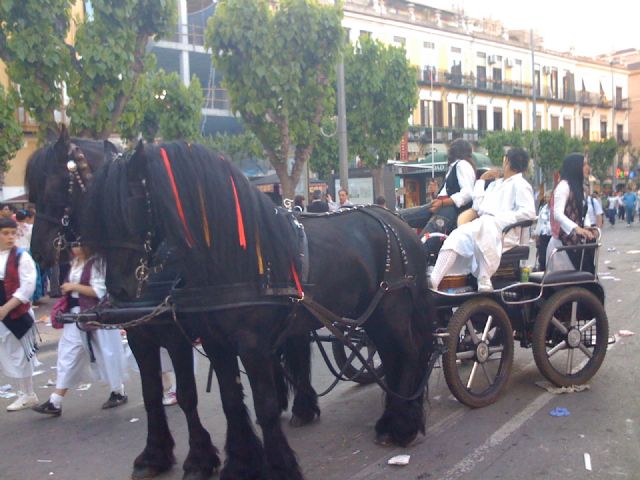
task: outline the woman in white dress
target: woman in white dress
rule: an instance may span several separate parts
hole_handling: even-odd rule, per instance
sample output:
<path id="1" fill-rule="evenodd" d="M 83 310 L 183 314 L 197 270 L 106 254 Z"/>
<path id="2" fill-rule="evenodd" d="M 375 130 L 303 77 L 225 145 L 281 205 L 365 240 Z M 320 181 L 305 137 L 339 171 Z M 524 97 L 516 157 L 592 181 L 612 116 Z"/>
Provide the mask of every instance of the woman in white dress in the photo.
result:
<path id="1" fill-rule="evenodd" d="M 559 182 L 556 186 L 551 196 L 550 213 L 552 237 L 547 248 L 547 258 L 546 271 L 574 270 L 580 267 L 582 255 L 581 251 L 557 252 L 552 256 L 555 249 L 564 245 L 577 245 L 584 239 L 588 241 L 595 239 L 595 233 L 591 230 L 583 228 L 586 209 L 584 198 L 584 179 L 588 177 L 590 170 L 588 162 L 581 153 L 572 153 L 564 159 Z M 587 261 L 587 255 L 585 255 L 584 269 L 591 267 Z"/>
<path id="2" fill-rule="evenodd" d="M 33 408 L 36 412 L 59 417 L 62 410 L 62 400 L 68 390 L 86 379 L 86 372 L 90 369 L 92 373 L 110 386 L 111 394 L 107 401 L 102 405 L 103 409 L 116 407 L 127 402 L 123 384 L 126 366 L 123 346 L 119 330 L 106 330 L 100 329 L 88 332 L 79 329 L 77 324 L 65 324 L 58 346 L 57 374 L 56 389 L 47 401 Z M 69 304 L 71 313 L 79 313 L 94 305 L 106 294 L 104 261 L 96 256 L 90 256 L 89 250 L 78 243 L 73 243 L 72 250 L 74 257 L 68 279 L 61 287 L 63 294 L 69 295 Z"/>

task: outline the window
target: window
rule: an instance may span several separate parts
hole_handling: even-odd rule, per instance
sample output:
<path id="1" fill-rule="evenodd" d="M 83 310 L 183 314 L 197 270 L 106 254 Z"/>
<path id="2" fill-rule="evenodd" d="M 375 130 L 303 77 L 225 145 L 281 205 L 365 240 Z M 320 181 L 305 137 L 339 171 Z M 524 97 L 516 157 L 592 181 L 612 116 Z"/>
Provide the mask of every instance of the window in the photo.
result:
<path id="1" fill-rule="evenodd" d="M 477 126 L 478 130 L 483 132 L 487 130 L 487 114 L 486 107 L 484 106 L 478 106 L 477 115 Z"/>
<path id="2" fill-rule="evenodd" d="M 461 62 L 457 61 L 459 62 L 454 61 L 451 70 L 450 76 L 451 80 L 451 84 L 456 85 L 461 85 L 463 79 Z"/>
<path id="3" fill-rule="evenodd" d="M 464 128 L 464 103 L 455 103 L 451 102 L 448 104 L 449 126 L 455 128 Z"/>
<path id="4" fill-rule="evenodd" d="M 484 66 L 477 66 L 476 68 L 477 82 L 477 87 L 483 89 L 487 88 L 487 84 L 486 67 Z"/>
<path id="5" fill-rule="evenodd" d="M 493 68 L 492 73 L 493 86 L 493 90 L 500 91 L 502 90 L 502 72 L 501 68 Z"/>
<path id="6" fill-rule="evenodd" d="M 422 126 L 431 127 L 431 123 L 430 112 L 431 108 L 430 107 L 431 102 L 427 100 L 420 100 L 420 125 Z"/>
<path id="7" fill-rule="evenodd" d="M 515 130 L 522 131 L 523 127 L 522 122 L 522 111 L 520 110 L 514 110 L 514 119 L 513 130 Z"/>
<path id="8" fill-rule="evenodd" d="M 575 101 L 575 95 L 574 74 L 568 70 L 563 78 L 563 99 L 570 101 Z"/>
<path id="9" fill-rule="evenodd" d="M 502 109 L 499 107 L 494 107 L 493 112 L 493 130 L 496 131 L 501 131 L 503 128 L 502 117 L 503 117 L 502 113 Z"/>
<path id="10" fill-rule="evenodd" d="M 441 101 L 432 101 L 430 106 L 432 107 L 433 111 L 433 123 L 432 127 L 444 127 L 443 118 L 443 106 Z"/>
<path id="11" fill-rule="evenodd" d="M 556 68 L 552 68 L 550 79 L 551 97 L 557 100 L 558 96 L 558 72 Z"/>
<path id="12" fill-rule="evenodd" d="M 434 66 L 424 65 L 422 71 L 422 81 L 429 83 L 438 81 L 437 80 L 437 72 Z"/>
<path id="13" fill-rule="evenodd" d="M 458 47 L 451 47 L 451 52 L 454 53 L 462 53 L 462 49 Z"/>
<path id="14" fill-rule="evenodd" d="M 542 119 L 541 115 L 537 114 L 536 117 L 536 125 L 535 129 L 538 131 L 542 130 Z"/>
<path id="15" fill-rule="evenodd" d="M 359 38 L 371 38 L 372 33 L 370 31 L 360 30 Z"/>
<path id="16" fill-rule="evenodd" d="M 393 38 L 393 42 L 398 45 L 404 46 L 406 43 L 406 38 L 398 36 L 394 36 Z"/>
<path id="17" fill-rule="evenodd" d="M 601 119 L 600 126 L 600 134 L 601 140 L 603 140 L 607 139 L 607 121 L 602 121 Z"/>
<path id="18" fill-rule="evenodd" d="M 563 128 L 565 132 L 568 136 L 571 136 L 572 135 L 571 128 L 571 118 L 564 118 L 563 123 Z"/>
<path id="19" fill-rule="evenodd" d="M 621 108 L 622 106 L 622 88 L 620 87 L 615 87 L 615 107 L 617 108 Z"/>
<path id="20" fill-rule="evenodd" d="M 503 57 L 499 55 L 497 55 L 496 58 L 497 62 L 502 62 Z"/>
<path id="21" fill-rule="evenodd" d="M 555 131 L 559 130 L 559 116 L 551 115 L 551 130 Z"/>
<path id="22" fill-rule="evenodd" d="M 423 42 L 423 48 L 428 49 L 435 49 L 435 44 L 432 42 Z"/>
<path id="23" fill-rule="evenodd" d="M 482 59 L 486 58 L 486 53 L 484 52 L 477 52 L 477 57 L 480 58 L 484 58 Z"/>
<path id="24" fill-rule="evenodd" d="M 623 143 L 624 141 L 624 126 L 621 124 L 617 124 L 616 127 L 616 138 L 619 143 Z"/>
<path id="25" fill-rule="evenodd" d="M 516 59 L 515 62 L 516 65 L 521 66 L 522 64 L 522 60 L 518 59 Z"/>
<path id="26" fill-rule="evenodd" d="M 536 69 L 534 75 L 535 88 L 536 96 L 540 96 L 541 89 L 540 86 L 540 73 L 539 69 Z"/>
<path id="27" fill-rule="evenodd" d="M 583 139 L 589 141 L 590 139 L 590 118 L 588 117 L 583 117 L 582 121 L 582 125 Z"/>

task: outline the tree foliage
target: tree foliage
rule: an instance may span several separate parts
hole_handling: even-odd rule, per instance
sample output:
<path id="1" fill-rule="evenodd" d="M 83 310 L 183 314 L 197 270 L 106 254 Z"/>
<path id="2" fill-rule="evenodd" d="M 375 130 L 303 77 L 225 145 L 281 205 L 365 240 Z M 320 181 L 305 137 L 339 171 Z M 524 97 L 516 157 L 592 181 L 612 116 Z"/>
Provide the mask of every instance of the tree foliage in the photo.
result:
<path id="1" fill-rule="evenodd" d="M 599 142 L 590 142 L 587 147 L 589 162 L 594 176 L 601 180 L 603 180 L 612 174 L 612 168 L 614 159 L 618 152 L 618 144 L 614 138 L 609 138 L 608 140 Z"/>
<path id="2" fill-rule="evenodd" d="M 345 53 L 344 64 L 349 156 L 357 155 L 366 165 L 375 171 L 386 164 L 394 155 L 402 136 L 408 130 L 408 118 L 418 99 L 417 75 L 415 68 L 408 62 L 404 48 L 385 45 L 378 41 L 364 38 Z M 338 168 L 338 156 L 337 137 L 333 136 L 320 138 L 313 157 L 312 168 L 322 176 Z M 334 132 L 336 128 L 335 121 L 329 118 L 324 118 L 322 127 L 324 132 Z M 382 195 L 381 177 L 378 170 L 376 177 L 376 193 Z"/>
<path id="3" fill-rule="evenodd" d="M 0 172 L 6 172 L 9 167 L 9 161 L 22 146 L 23 138 L 23 134 L 21 126 L 16 117 L 16 110 L 18 106 L 16 91 L 5 92 L 4 88 L 0 84 Z"/>
<path id="4" fill-rule="evenodd" d="M 184 85 L 179 75 L 175 72 L 167 73 L 163 70 L 146 72 L 141 78 L 135 94 L 126 107 L 119 122 L 119 129 L 123 137 L 129 140 L 136 139 L 140 134 L 147 142 L 152 142 L 158 137 L 167 140 L 181 139 L 191 141 L 199 140 L 202 117 L 201 109 L 204 103 L 204 99 L 201 86 L 198 79 L 194 74 L 188 87 Z"/>
<path id="5" fill-rule="evenodd" d="M 347 104 L 347 122 L 349 134 L 349 149 L 352 154 L 358 156 L 366 165 L 375 170 L 385 165 L 390 158 L 394 158 L 394 154 L 403 134 L 408 130 L 408 119 L 418 100 L 417 73 L 407 59 L 404 48 L 384 45 L 380 42 L 365 37 L 345 55 L 345 93 Z M 380 171 L 376 176 L 376 194 L 383 194 Z"/>
<path id="6" fill-rule="evenodd" d="M 532 151 L 533 137 L 532 132 L 526 131 L 512 130 L 514 131 L 497 131 L 487 132 L 486 136 L 480 141 L 481 145 L 487 149 L 488 155 L 494 165 L 502 165 L 503 158 L 508 147 L 518 147 L 527 149 L 530 153 Z"/>
<path id="7" fill-rule="evenodd" d="M 3 0 L 0 4 L 0 58 L 6 62 L 10 79 L 19 84 L 23 104 L 31 111 L 43 130 L 55 128 L 54 111 L 62 106 L 62 92 L 65 85 L 71 101 L 68 110 L 74 132 L 83 136 L 105 139 L 113 131 L 142 74 L 148 65 L 150 54 L 146 49 L 149 39 L 168 33 L 174 24 L 177 12 L 176 0 L 92 0 L 92 18 L 70 18 L 70 7 L 77 2 L 70 0 Z M 73 44 L 65 40 L 72 20 L 78 26 Z"/>
<path id="8" fill-rule="evenodd" d="M 263 149 L 261 144 L 253 133 L 249 131 L 236 134 L 219 133 L 211 137 L 207 137 L 203 139 L 204 144 L 224 154 L 232 162 L 239 164 L 244 160 L 251 158 L 261 157 L 264 153 Z"/>
<path id="9" fill-rule="evenodd" d="M 280 180 L 284 197 L 291 197 L 319 134 L 319 125 L 326 108 L 331 104 L 337 58 L 343 43 L 343 35 L 341 23 L 342 10 L 339 5 L 321 6 L 314 0 L 282 0 L 273 10 L 267 0 L 222 0 L 217 6 L 215 15 L 210 19 L 206 33 L 207 44 L 212 49 L 215 66 L 222 72 L 233 110 L 240 113 L 244 123 L 259 139 Z M 289 155 L 293 152 L 293 167 L 289 173 Z"/>

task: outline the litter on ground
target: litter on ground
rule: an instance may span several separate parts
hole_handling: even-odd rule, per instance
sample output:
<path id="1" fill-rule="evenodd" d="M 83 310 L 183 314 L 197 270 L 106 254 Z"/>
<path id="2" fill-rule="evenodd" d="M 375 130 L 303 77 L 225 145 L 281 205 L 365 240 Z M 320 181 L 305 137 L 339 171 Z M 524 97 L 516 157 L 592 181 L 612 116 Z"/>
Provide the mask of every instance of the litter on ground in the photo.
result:
<path id="1" fill-rule="evenodd" d="M 622 329 L 624 330 L 619 330 L 618 335 L 621 337 L 631 336 L 635 335 L 635 332 L 628 330 Z"/>
<path id="2" fill-rule="evenodd" d="M 559 417 L 570 416 L 570 413 L 568 409 L 563 407 L 557 407 L 555 408 L 549 412 L 549 415 L 556 417 Z"/>
<path id="3" fill-rule="evenodd" d="M 557 387 L 547 381 L 539 381 L 534 384 L 544 389 L 550 393 L 556 394 L 575 393 L 590 389 L 590 385 L 586 384 L 569 386 L 567 387 Z"/>
<path id="4" fill-rule="evenodd" d="M 393 457 L 388 460 L 388 464 L 391 465 L 404 466 L 409 464 L 410 459 L 410 455 L 398 455 Z"/>
<path id="5" fill-rule="evenodd" d="M 591 471 L 592 471 L 591 460 L 590 454 L 588 453 L 584 453 L 584 461 L 586 470 Z"/>

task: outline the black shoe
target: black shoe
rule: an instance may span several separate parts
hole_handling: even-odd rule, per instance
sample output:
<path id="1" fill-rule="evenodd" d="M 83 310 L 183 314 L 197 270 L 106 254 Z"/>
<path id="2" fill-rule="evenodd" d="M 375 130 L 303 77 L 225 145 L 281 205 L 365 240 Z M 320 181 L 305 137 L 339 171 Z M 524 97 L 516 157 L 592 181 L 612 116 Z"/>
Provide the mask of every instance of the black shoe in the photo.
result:
<path id="1" fill-rule="evenodd" d="M 39 405 L 32 407 L 32 410 L 38 413 L 43 414 L 54 416 L 60 416 L 62 411 L 62 407 L 55 407 L 48 399 L 47 401 Z"/>
<path id="2" fill-rule="evenodd" d="M 102 405 L 102 409 L 107 409 L 116 407 L 121 405 L 127 403 L 128 397 L 125 395 L 120 394 L 115 392 L 111 392 L 109 399 Z"/>

